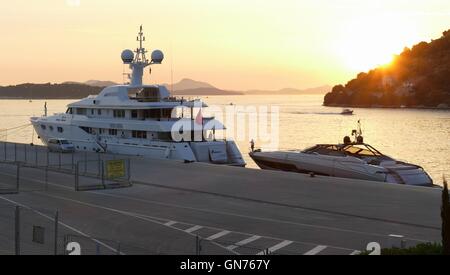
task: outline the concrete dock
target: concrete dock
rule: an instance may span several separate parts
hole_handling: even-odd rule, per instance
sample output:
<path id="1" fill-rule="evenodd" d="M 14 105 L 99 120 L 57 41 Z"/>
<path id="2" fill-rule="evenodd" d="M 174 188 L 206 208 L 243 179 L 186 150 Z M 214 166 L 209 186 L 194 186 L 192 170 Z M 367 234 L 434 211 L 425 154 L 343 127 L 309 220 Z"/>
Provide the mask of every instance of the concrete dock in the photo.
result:
<path id="1" fill-rule="evenodd" d="M 58 154 L 49 154 L 52 161 L 48 161 L 46 148 L 34 146 L 27 153 L 29 166 L 22 168 L 21 180 L 23 186 L 39 185 L 42 181 L 42 168 L 48 163 L 54 168 L 59 165 L 67 166 L 87 158 L 93 161 L 88 164 L 91 169 L 95 160 L 129 158 L 132 187 L 125 188 L 75 192 L 72 173 L 52 169 L 47 176 L 47 188 L 29 189 L 18 194 L 0 195 L 0 254 L 14 254 L 14 206 L 30 209 L 42 219 L 47 219 L 50 228 L 53 213 L 58 209 L 60 229 L 58 237 L 71 236 L 82 245 L 90 246 L 86 253 L 94 254 L 100 249 L 105 254 L 249 254 L 253 255 L 266 253 L 295 255 L 310 254 L 340 254 L 349 255 L 365 249 L 369 242 L 379 242 L 384 248 L 392 245 L 392 235 L 403 235 L 406 245 L 440 241 L 440 206 L 441 190 L 325 177 L 311 177 L 299 174 L 164 160 L 157 160 L 92 153 Z M 13 153 L 11 143 L 6 146 L 0 144 L 0 161 L 13 161 L 24 157 L 25 145 L 16 145 Z M 14 180 L 15 166 L 0 165 L 0 171 L 3 181 Z M 200 239 L 201 251 L 196 245 Z M 30 248 L 30 255 L 36 251 Z M 44 249 L 42 253 L 52 253 Z"/>

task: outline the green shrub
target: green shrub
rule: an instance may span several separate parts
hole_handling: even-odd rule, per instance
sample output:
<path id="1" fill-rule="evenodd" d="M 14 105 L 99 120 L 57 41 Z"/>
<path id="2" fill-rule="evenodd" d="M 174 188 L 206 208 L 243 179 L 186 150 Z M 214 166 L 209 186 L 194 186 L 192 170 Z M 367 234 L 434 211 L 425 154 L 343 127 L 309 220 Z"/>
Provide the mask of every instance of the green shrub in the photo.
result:
<path id="1" fill-rule="evenodd" d="M 433 243 L 427 243 L 423 244 L 420 244 L 414 247 L 406 248 L 402 249 L 398 248 L 382 249 L 381 254 L 382 255 L 442 255 L 443 253 L 443 248 L 441 244 Z"/>

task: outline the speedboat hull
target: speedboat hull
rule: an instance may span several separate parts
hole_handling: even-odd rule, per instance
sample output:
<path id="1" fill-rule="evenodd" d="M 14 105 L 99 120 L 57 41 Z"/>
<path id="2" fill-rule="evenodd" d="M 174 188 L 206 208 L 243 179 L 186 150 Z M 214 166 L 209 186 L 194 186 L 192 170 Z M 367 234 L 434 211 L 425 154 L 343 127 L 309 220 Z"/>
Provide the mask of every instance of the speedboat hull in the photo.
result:
<path id="1" fill-rule="evenodd" d="M 344 157 L 339 157 L 320 155 L 314 155 L 297 152 L 253 152 L 249 155 L 261 169 L 301 173 L 306 174 L 312 173 L 316 175 L 373 181 L 420 186 L 433 186 L 433 182 L 427 173 L 421 167 L 410 164 L 398 162 L 388 162 L 377 165 L 371 165 L 358 158 L 348 156 Z"/>

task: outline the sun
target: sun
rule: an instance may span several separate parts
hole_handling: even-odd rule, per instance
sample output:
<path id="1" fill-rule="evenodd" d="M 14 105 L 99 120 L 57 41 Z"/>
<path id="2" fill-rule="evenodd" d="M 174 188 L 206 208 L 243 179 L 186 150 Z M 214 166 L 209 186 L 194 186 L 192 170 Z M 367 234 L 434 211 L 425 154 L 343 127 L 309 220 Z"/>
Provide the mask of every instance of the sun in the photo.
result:
<path id="1" fill-rule="evenodd" d="M 349 70 L 359 72 L 364 72 L 374 68 L 388 64 L 392 62 L 394 55 L 400 53 L 405 46 L 413 39 L 414 34 L 408 31 L 409 28 L 394 18 L 386 17 L 368 17 L 364 18 L 357 18 L 349 22 L 344 27 L 337 40 L 334 49 L 340 60 Z"/>

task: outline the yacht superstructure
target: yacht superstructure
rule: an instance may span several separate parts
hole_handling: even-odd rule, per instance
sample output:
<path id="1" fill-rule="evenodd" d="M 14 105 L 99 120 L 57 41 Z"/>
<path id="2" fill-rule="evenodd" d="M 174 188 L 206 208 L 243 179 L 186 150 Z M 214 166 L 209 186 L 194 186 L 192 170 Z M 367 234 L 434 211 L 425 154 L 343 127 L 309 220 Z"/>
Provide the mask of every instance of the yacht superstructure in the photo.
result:
<path id="1" fill-rule="evenodd" d="M 47 144 L 50 139 L 60 138 L 65 139 L 74 144 L 75 150 L 102 152 L 158 158 L 183 160 L 190 162 L 202 162 L 240 166 L 246 165 L 238 148 L 234 141 L 216 138 L 217 132 L 226 130 L 224 125 L 214 118 L 206 118 L 202 116 L 202 109 L 208 106 L 200 100 L 188 100 L 172 97 L 165 86 L 155 85 L 144 85 L 142 80 L 144 69 L 149 66 L 162 63 L 164 56 L 162 52 L 158 50 L 152 51 L 151 60 L 146 59 L 147 50 L 142 46 L 145 39 L 141 26 L 138 38 L 139 48 L 134 51 L 128 50 L 122 51 L 122 61 L 129 66 L 132 71 L 129 84 L 106 87 L 98 96 L 91 96 L 69 105 L 66 113 L 31 118 L 31 122 L 43 143 Z"/>

